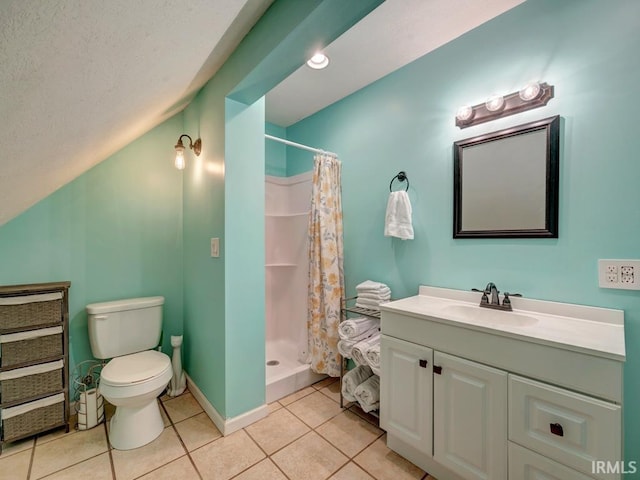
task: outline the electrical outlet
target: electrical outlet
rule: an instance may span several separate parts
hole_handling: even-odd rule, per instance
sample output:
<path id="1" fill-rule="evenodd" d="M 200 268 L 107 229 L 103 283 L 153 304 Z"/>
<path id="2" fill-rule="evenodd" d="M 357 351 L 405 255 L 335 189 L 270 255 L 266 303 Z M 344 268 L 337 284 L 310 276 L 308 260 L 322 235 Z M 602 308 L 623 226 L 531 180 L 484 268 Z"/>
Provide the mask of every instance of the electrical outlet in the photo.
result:
<path id="1" fill-rule="evenodd" d="M 640 260 L 631 260 L 599 259 L 598 264 L 599 287 L 603 288 L 624 289 L 631 290 L 640 290 Z"/>

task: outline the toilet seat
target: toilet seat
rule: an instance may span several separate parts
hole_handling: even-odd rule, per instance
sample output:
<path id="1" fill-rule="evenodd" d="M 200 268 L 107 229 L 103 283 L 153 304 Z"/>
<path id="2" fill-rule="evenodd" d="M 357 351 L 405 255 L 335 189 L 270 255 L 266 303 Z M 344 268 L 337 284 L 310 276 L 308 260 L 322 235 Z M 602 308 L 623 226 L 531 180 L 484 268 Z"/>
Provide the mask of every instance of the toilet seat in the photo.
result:
<path id="1" fill-rule="evenodd" d="M 167 369 L 171 370 L 171 363 L 169 357 L 165 354 L 154 350 L 150 350 L 114 358 L 102 369 L 101 376 L 101 383 L 113 386 L 124 386 L 142 383 L 152 380 L 157 377 L 162 375 Z"/>

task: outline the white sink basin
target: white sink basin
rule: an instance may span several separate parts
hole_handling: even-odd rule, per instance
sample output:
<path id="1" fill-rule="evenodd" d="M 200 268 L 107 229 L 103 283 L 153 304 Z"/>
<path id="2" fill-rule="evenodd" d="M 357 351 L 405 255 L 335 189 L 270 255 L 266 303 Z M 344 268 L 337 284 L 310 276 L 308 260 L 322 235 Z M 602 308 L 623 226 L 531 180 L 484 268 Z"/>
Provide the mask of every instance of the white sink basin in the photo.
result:
<path id="1" fill-rule="evenodd" d="M 450 305 L 443 308 L 443 312 L 455 318 L 482 323 L 492 326 L 512 326 L 523 327 L 532 326 L 538 323 L 538 319 L 534 317 L 517 313 L 486 308 L 477 306 L 463 305 Z"/>

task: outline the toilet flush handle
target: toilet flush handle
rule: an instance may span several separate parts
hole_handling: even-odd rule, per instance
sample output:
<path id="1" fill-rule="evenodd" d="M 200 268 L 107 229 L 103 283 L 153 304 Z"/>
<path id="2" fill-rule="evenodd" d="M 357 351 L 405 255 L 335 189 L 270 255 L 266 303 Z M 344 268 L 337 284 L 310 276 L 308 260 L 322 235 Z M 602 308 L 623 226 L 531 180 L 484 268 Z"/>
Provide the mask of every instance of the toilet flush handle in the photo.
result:
<path id="1" fill-rule="evenodd" d="M 105 315 L 97 315 L 93 317 L 95 318 L 93 319 L 98 320 L 106 320 L 108 317 Z"/>

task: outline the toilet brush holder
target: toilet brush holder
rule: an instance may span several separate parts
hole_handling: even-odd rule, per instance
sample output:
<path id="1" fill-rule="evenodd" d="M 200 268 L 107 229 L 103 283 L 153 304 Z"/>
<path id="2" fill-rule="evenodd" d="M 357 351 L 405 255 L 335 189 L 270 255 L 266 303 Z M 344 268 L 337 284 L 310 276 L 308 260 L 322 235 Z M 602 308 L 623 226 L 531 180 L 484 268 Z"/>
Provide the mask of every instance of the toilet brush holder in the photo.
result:
<path id="1" fill-rule="evenodd" d="M 173 349 L 172 360 L 171 359 L 172 365 L 173 375 L 169 384 L 167 395 L 173 397 L 180 395 L 186 390 L 186 377 L 181 365 L 181 347 L 183 340 L 183 335 L 179 336 L 171 336 L 171 345 Z"/>

